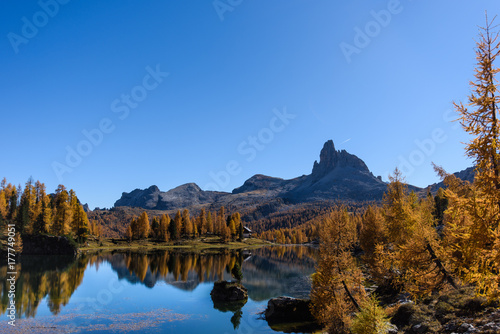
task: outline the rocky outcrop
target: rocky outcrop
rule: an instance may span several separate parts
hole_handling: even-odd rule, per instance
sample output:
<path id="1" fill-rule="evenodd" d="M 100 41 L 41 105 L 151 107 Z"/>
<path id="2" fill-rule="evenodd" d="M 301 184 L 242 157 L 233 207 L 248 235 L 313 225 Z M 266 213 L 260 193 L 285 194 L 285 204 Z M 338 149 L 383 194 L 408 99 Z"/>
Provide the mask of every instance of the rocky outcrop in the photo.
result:
<path id="1" fill-rule="evenodd" d="M 239 283 L 223 281 L 213 283 L 215 284 L 211 293 L 212 300 L 215 302 L 233 302 L 240 301 L 248 299 L 248 294 L 247 289 L 240 284 Z"/>
<path id="2" fill-rule="evenodd" d="M 315 332 L 321 329 L 321 327 L 312 315 L 310 311 L 311 300 L 299 299 L 288 297 L 278 297 L 269 300 L 268 305 L 264 313 L 265 318 L 271 328 L 277 331 L 289 333 L 294 332 Z"/>
<path id="3" fill-rule="evenodd" d="M 24 235 L 23 238 L 23 247 L 22 254 L 37 255 L 70 255 L 75 256 L 78 252 L 77 245 L 66 237 L 59 236 L 37 235 Z"/>
<path id="4" fill-rule="evenodd" d="M 369 172 L 368 168 L 364 162 L 356 156 L 351 154 L 344 150 L 340 151 L 337 151 L 332 140 L 328 140 L 324 145 L 320 153 L 320 162 L 315 161 L 313 167 L 311 176 L 318 179 L 324 176 L 329 173 L 335 169 L 340 168 L 345 168 L 349 167 L 363 172 Z"/>
<path id="5" fill-rule="evenodd" d="M 316 160 L 313 166 L 312 173 L 304 178 L 296 187 L 283 194 L 283 197 L 287 198 L 294 202 L 311 202 L 325 200 L 348 200 L 352 201 L 381 200 L 387 188 L 387 184 L 372 174 L 366 165 L 360 158 L 345 151 L 337 151 L 334 146 L 333 142 L 328 140 L 321 151 L 319 164 Z"/>
<path id="6" fill-rule="evenodd" d="M 135 207 L 140 207 L 146 209 L 154 209 L 157 205 L 160 192 L 159 188 L 155 185 L 153 185 L 148 188 L 143 190 L 140 189 L 136 189 L 129 193 L 123 192 L 121 198 L 115 202 L 114 207 L 124 206 Z"/>
<path id="7" fill-rule="evenodd" d="M 138 207 L 146 209 L 163 210 L 171 210 L 199 205 L 209 204 L 217 201 L 220 196 L 227 195 L 227 193 L 212 191 L 203 191 L 199 186 L 194 183 L 187 183 L 165 192 L 163 192 L 155 185 L 143 190 L 139 189 L 136 189 L 129 193 L 124 192 L 119 200 L 116 201 L 114 205 L 116 207 L 124 206 L 131 207 Z"/>
<path id="8" fill-rule="evenodd" d="M 238 194 L 258 190 L 274 190 L 282 187 L 287 181 L 283 180 L 284 179 L 272 177 L 260 174 L 258 174 L 251 177 L 250 179 L 246 180 L 242 186 L 234 189 L 232 192 L 234 194 Z"/>
<path id="9" fill-rule="evenodd" d="M 265 317 L 268 322 L 273 322 L 277 323 L 290 322 L 315 321 L 315 320 L 310 311 L 310 307 L 311 301 L 306 299 L 298 299 L 290 297 L 286 297 L 282 296 L 268 300 L 268 305 L 265 311 Z"/>

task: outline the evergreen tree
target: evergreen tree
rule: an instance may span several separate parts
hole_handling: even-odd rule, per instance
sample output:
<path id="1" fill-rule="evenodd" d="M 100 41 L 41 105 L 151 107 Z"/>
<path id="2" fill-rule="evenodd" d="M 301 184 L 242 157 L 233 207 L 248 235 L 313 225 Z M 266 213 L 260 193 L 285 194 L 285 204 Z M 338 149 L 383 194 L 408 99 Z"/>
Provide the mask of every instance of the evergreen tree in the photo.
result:
<path id="1" fill-rule="evenodd" d="M 241 222 L 238 227 L 238 237 L 239 241 L 242 241 L 244 239 L 243 232 L 244 232 L 243 225 Z"/>
<path id="2" fill-rule="evenodd" d="M 158 218 L 156 217 L 154 217 L 151 224 L 151 230 L 150 235 L 155 239 L 160 239 L 160 223 Z"/>

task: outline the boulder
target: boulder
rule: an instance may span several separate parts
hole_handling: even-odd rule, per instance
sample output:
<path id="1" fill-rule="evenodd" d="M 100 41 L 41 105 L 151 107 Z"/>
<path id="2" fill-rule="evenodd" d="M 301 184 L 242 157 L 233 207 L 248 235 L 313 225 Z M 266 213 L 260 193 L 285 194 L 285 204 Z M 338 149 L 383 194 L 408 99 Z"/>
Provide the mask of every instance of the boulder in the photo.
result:
<path id="1" fill-rule="evenodd" d="M 310 311 L 310 307 L 311 301 L 304 299 L 298 299 L 290 297 L 282 297 L 284 296 L 275 298 L 269 300 L 267 308 L 265 311 L 265 317 L 268 322 L 292 322 L 311 321 L 315 321 L 315 320 Z"/>
<path id="2" fill-rule="evenodd" d="M 214 283 L 214 287 L 211 293 L 212 300 L 215 302 L 232 302 L 244 300 L 248 300 L 248 294 L 247 289 L 240 284 L 235 282 L 220 281 Z"/>

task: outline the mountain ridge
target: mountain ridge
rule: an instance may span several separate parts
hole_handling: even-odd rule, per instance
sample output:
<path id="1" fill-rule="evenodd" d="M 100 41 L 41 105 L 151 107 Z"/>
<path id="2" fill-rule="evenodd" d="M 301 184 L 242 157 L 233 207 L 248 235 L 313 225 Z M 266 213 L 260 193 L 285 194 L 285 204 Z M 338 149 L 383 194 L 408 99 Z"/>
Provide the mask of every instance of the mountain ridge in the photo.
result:
<path id="1" fill-rule="evenodd" d="M 261 174 L 256 174 L 245 181 L 243 185 L 234 189 L 230 192 L 208 191 L 203 190 L 194 183 L 188 183 L 164 192 L 154 185 L 144 190 L 136 189 L 129 193 L 123 192 L 121 198 L 115 202 L 114 207 L 125 206 L 159 210 L 169 210 L 187 207 L 197 207 L 209 205 L 225 205 L 232 204 L 245 207 L 251 204 L 263 204 L 271 200 L 280 200 L 285 202 L 298 203 L 321 201 L 335 201 L 339 200 L 354 201 L 380 200 L 387 187 L 386 183 L 372 174 L 363 160 L 345 150 L 336 150 L 332 140 L 328 140 L 324 145 L 320 153 L 320 160 L 313 163 L 311 174 L 301 176 L 287 180 L 281 178 L 268 176 Z"/>
<path id="2" fill-rule="evenodd" d="M 388 185 L 379 177 L 374 176 L 362 159 L 344 150 L 336 150 L 332 139 L 324 142 L 319 161 L 314 161 L 311 174 L 305 175 L 290 179 L 286 179 L 259 174 L 254 175 L 248 179 L 239 187 L 234 188 L 232 192 L 212 191 L 202 190 L 196 183 L 187 183 L 163 192 L 155 184 L 145 189 L 135 189 L 129 193 L 123 192 L 121 198 L 115 202 L 114 207 L 132 207 L 150 210 L 158 210 L 173 211 L 185 208 L 197 210 L 203 208 L 214 209 L 221 206 L 230 207 L 234 210 L 246 212 L 259 211 L 258 216 L 263 217 L 288 205 L 288 209 L 309 203 L 317 203 L 324 206 L 328 203 L 337 202 L 360 202 L 381 201 Z M 409 189 L 421 194 L 426 193 L 424 189 L 430 189 L 433 193 L 440 187 L 444 187 L 444 182 L 439 182 L 424 188 L 408 185 Z M 473 167 L 456 173 L 455 176 L 471 181 L 473 177 Z"/>

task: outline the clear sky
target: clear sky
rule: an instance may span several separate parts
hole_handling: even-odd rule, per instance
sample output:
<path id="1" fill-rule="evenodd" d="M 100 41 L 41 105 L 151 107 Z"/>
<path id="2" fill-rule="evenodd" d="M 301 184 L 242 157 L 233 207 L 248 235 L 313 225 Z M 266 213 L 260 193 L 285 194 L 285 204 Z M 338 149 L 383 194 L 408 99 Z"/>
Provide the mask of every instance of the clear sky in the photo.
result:
<path id="1" fill-rule="evenodd" d="M 474 47 L 479 25 L 483 25 L 485 9 L 491 17 L 500 13 L 500 2 L 496 0 L 456 1 L 392 0 L 388 1 L 276 0 L 159 1 L 119 0 L 97 1 L 69 0 L 0 1 L 0 78 L 2 129 L 0 176 L 15 184 L 24 184 L 30 176 L 45 183 L 50 193 L 61 183 L 75 190 L 80 199 L 93 207 L 111 207 L 123 192 L 156 184 L 163 191 L 188 182 L 195 182 L 202 188 L 230 191 L 257 173 L 289 179 L 309 173 L 325 141 L 332 138 L 337 149 L 345 149 L 363 159 L 375 175 L 386 177 L 397 165 L 403 170 L 409 183 L 423 187 L 438 180 L 431 166 L 432 160 L 452 173 L 470 166 L 472 162 L 464 157 L 463 142 L 468 140 L 462 129 L 449 122 L 454 117 L 452 101 L 466 101 L 475 64 Z"/>

